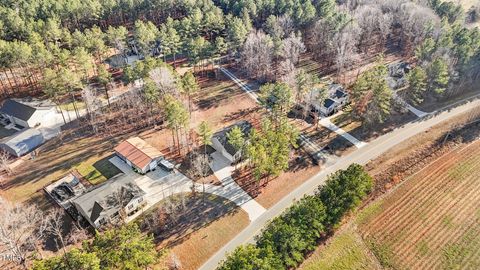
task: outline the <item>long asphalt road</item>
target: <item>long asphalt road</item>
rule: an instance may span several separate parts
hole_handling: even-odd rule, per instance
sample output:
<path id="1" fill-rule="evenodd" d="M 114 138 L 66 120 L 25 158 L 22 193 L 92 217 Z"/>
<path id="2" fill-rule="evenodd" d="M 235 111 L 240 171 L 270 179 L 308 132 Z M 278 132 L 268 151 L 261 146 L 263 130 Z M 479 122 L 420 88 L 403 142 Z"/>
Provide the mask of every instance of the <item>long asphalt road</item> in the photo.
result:
<path id="1" fill-rule="evenodd" d="M 353 163 L 366 164 L 371 160 L 376 158 L 394 146 L 399 144 L 420 133 L 424 132 L 433 126 L 466 112 L 475 108 L 480 108 L 480 100 L 473 100 L 460 105 L 454 108 L 435 112 L 424 117 L 404 125 L 387 134 L 383 135 L 372 141 L 367 145 L 337 160 L 335 164 L 325 168 L 286 196 L 272 207 L 251 223 L 240 233 L 223 247 L 206 262 L 200 269 L 205 270 L 215 269 L 221 261 L 225 259 L 226 255 L 242 244 L 254 242 L 254 238 L 270 220 L 279 215 L 294 202 L 307 194 L 311 194 L 321 185 L 323 185 L 328 175 L 340 169 L 344 169 Z"/>

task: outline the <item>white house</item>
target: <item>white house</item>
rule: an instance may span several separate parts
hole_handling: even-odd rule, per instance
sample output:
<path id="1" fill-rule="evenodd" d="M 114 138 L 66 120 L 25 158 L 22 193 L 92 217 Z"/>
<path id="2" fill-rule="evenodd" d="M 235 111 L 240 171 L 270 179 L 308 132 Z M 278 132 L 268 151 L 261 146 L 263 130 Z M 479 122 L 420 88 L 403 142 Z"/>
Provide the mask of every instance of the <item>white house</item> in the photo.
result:
<path id="1" fill-rule="evenodd" d="M 345 90 L 340 84 L 332 84 L 328 86 L 328 98 L 324 100 L 323 104 L 317 103 L 312 104 L 313 109 L 314 109 L 322 115 L 328 116 L 336 112 L 341 109 L 344 105 L 348 103 L 349 99 L 348 93 Z M 317 94 L 317 91 L 312 91 L 311 95 Z M 318 100 L 318 98 L 314 97 L 313 100 Z"/>
<path id="2" fill-rule="evenodd" d="M 16 126 L 16 129 L 39 127 L 40 126 L 50 126 L 55 123 L 57 111 L 56 110 L 55 104 L 47 100 L 40 100 L 31 98 L 29 99 L 9 99 L 5 100 L 0 109 L 0 121 L 6 126 L 12 124 Z"/>
<path id="3" fill-rule="evenodd" d="M 137 172 L 143 174 L 153 170 L 158 166 L 158 162 L 162 159 L 162 153 L 158 150 L 143 140 L 138 137 L 134 137 L 125 141 L 120 144 L 114 149 L 116 154 Z"/>
<path id="4" fill-rule="evenodd" d="M 95 228 L 99 228 L 106 223 L 114 223 L 121 219 L 131 215 L 142 208 L 146 202 L 144 197 L 146 193 L 140 188 L 130 176 L 124 175 L 125 176 L 116 177 L 111 179 L 100 186 L 76 198 L 71 201 L 72 205 L 76 208 L 77 212 Z"/>
<path id="5" fill-rule="evenodd" d="M 219 152 L 232 163 L 240 160 L 241 156 L 241 152 L 239 149 L 235 149 L 228 141 L 227 134 L 235 127 L 239 127 L 244 135 L 245 139 L 253 126 L 247 121 L 242 121 L 223 129 L 213 134 L 212 139 L 212 146 L 215 150 Z"/>

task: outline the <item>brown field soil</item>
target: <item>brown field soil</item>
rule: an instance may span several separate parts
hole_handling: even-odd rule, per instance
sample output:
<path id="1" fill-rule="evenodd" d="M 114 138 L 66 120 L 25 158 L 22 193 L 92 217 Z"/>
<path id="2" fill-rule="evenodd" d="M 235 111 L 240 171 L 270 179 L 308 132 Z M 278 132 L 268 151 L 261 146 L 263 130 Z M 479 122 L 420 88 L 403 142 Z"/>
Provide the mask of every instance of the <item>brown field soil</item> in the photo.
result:
<path id="1" fill-rule="evenodd" d="M 472 207 L 478 204 L 479 197 L 474 195 L 479 189 L 480 143 L 477 139 L 480 135 L 480 122 L 474 122 L 480 115 L 480 110 L 473 110 L 438 125 L 423 133 L 419 134 L 402 144 L 394 147 L 365 166 L 375 180 L 375 187 L 368 204 L 355 214 L 353 219 L 347 217 L 344 225 L 337 230 L 334 236 L 312 253 L 300 268 L 307 269 L 429 269 L 435 266 L 435 269 L 478 269 L 477 246 L 480 242 L 477 232 L 480 228 L 480 212 Z"/>
<path id="2" fill-rule="evenodd" d="M 383 266 L 398 269 L 478 269 L 480 265 L 480 214 L 478 207 L 480 200 L 480 142 L 476 141 L 468 145 L 460 147 L 443 156 L 420 171 L 393 192 L 380 201 L 366 208 L 364 213 L 358 220 L 362 237 L 368 244 Z"/>
<path id="3" fill-rule="evenodd" d="M 189 270 L 197 269 L 222 247 L 226 244 L 245 228 L 249 223 L 248 214 L 243 211 L 239 211 L 221 217 L 209 224 L 209 225 L 198 230 L 189 235 L 189 238 L 180 244 L 171 248 L 171 252 L 175 254 L 178 257 L 182 264 L 182 269 Z"/>

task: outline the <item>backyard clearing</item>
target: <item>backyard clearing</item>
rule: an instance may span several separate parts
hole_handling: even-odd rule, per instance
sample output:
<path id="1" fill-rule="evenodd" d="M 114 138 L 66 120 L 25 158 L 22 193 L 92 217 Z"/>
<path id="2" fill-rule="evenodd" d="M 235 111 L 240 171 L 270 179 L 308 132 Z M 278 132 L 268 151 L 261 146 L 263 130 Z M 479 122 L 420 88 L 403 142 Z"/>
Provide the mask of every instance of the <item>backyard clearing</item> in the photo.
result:
<path id="1" fill-rule="evenodd" d="M 42 191 L 43 187 L 61 178 L 71 170 L 76 169 L 88 180 L 93 184 L 97 184 L 113 176 L 119 172 L 113 165 L 109 163 L 107 158 L 113 153 L 112 149 L 119 141 L 95 136 L 91 136 L 84 138 L 77 138 L 75 137 L 59 139 L 53 139 L 37 150 L 38 154 L 34 160 L 25 160 L 15 171 L 13 175 L 6 179 L 0 191 L 0 194 L 9 200 L 17 202 L 22 202 L 26 201 L 38 203 L 41 206 L 46 206 L 47 202 L 46 197 Z M 123 138 L 116 138 L 120 140 Z"/>
<path id="2" fill-rule="evenodd" d="M 190 270 L 198 269 L 206 260 L 249 224 L 248 214 L 234 205 L 236 204 L 217 196 L 209 194 L 197 194 L 195 197 L 190 194 L 180 194 L 159 202 L 156 206 L 151 208 L 146 215 L 157 212 L 160 207 L 164 206 L 171 207 L 172 203 L 178 205 L 177 210 L 173 216 L 167 216 L 165 226 L 154 234 L 159 248 L 168 248 L 170 256 L 167 256 L 162 264 L 167 264 L 173 254 L 179 260 L 182 266 L 181 269 Z M 174 221 L 169 221 L 173 217 Z"/>

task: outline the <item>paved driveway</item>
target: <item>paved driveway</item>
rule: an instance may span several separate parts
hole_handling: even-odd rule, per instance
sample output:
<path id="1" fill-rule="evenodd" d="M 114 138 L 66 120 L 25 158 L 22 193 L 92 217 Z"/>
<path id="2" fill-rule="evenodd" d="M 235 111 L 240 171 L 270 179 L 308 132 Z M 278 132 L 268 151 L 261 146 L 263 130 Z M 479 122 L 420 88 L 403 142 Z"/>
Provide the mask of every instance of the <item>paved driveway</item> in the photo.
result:
<path id="1" fill-rule="evenodd" d="M 236 183 L 232 177 L 232 173 L 234 170 L 234 168 L 226 158 L 218 152 L 215 152 L 210 155 L 213 159 L 210 166 L 215 175 L 220 181 L 223 184 L 220 186 L 210 186 L 208 192 L 224 197 L 234 202 L 244 210 L 248 213 L 250 221 L 254 221 L 256 219 L 266 211 L 266 209 L 258 203 L 250 196 Z"/>
<path id="2" fill-rule="evenodd" d="M 203 192 L 213 194 L 229 200 L 233 202 L 247 212 L 251 221 L 255 220 L 259 216 L 265 212 L 266 210 L 254 200 L 239 186 L 232 179 L 231 174 L 234 169 L 227 160 L 220 155 L 214 153 L 214 159 L 211 165 L 216 175 L 222 183 L 220 186 L 207 184 L 203 185 L 195 183 L 184 175 L 178 172 L 171 173 L 158 168 L 154 171 L 150 172 L 145 175 L 136 174 L 123 160 L 116 156 L 108 160 L 125 174 L 125 177 L 132 177 L 137 185 L 146 193 L 145 198 L 147 205 L 140 211 L 129 217 L 127 221 L 131 221 L 137 217 L 144 211 L 164 199 L 175 194 L 192 192 L 193 189 L 198 192 Z"/>

